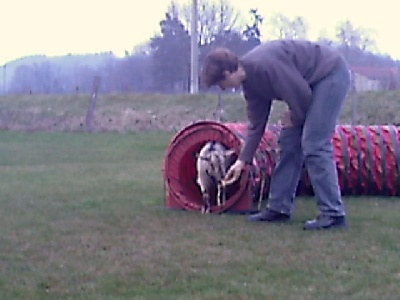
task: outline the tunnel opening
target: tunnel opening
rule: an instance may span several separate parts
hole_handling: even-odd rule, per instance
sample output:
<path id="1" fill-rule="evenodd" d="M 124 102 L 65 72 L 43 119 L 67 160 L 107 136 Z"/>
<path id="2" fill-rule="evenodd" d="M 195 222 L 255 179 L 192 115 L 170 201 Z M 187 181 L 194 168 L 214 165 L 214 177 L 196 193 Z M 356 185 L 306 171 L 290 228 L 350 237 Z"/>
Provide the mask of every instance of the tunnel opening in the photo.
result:
<path id="1" fill-rule="evenodd" d="M 189 126 L 177 134 L 172 140 L 168 148 L 164 168 L 164 177 L 168 186 L 168 193 L 172 195 L 174 199 L 182 208 L 190 210 L 201 210 L 203 204 L 201 192 L 196 180 L 196 156 L 204 144 L 209 141 L 215 141 L 219 142 L 229 149 L 234 149 L 236 153 L 233 158 L 236 159 L 241 145 L 240 139 L 227 127 L 222 124 L 209 121 L 202 121 Z M 216 201 L 217 191 L 216 186 L 211 193 L 211 212 L 216 213 L 224 211 L 233 205 L 242 198 L 247 191 L 248 187 L 248 171 L 245 170 L 238 181 L 226 188 L 226 201 L 224 206 L 218 206 Z"/>

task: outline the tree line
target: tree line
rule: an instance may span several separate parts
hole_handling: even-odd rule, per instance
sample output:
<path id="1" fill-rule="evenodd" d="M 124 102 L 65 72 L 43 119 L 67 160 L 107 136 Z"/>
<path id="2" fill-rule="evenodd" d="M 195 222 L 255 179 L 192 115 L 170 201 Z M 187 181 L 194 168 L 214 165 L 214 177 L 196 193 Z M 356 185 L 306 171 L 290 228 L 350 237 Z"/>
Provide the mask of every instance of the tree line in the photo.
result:
<path id="1" fill-rule="evenodd" d="M 160 28 L 160 33 L 152 37 L 149 42 L 134 49 L 131 53 L 126 52 L 125 58 L 108 57 L 106 61 L 97 66 L 90 66 L 82 64 L 68 71 L 49 60 L 33 64 L 22 65 L 17 68 L 7 84 L 7 93 L 57 93 L 90 92 L 94 78 L 101 76 L 101 92 L 106 93 L 154 92 L 173 93 L 189 92 L 190 76 L 190 27 L 191 9 L 190 4 L 178 4 L 172 1 L 163 19 L 159 22 Z M 309 32 L 307 21 L 299 16 L 291 19 L 281 14 L 276 14 L 266 20 L 255 8 L 250 10 L 247 16 L 250 21 L 243 22 L 245 16 L 234 8 L 228 0 L 220 0 L 211 4 L 206 0 L 199 0 L 199 13 L 198 24 L 199 32 L 198 41 L 200 66 L 206 54 L 212 48 L 218 46 L 228 47 L 240 56 L 261 43 L 261 27 L 268 29 L 262 38 L 266 40 L 281 39 L 307 39 Z M 318 40 L 340 50 L 350 65 L 373 68 L 399 68 L 400 64 L 387 55 L 377 54 L 376 45 L 372 32 L 364 28 L 354 26 L 348 19 L 336 26 L 334 39 L 321 35 Z M 391 88 L 397 88 L 400 79 L 395 77 L 395 84 L 390 84 Z"/>

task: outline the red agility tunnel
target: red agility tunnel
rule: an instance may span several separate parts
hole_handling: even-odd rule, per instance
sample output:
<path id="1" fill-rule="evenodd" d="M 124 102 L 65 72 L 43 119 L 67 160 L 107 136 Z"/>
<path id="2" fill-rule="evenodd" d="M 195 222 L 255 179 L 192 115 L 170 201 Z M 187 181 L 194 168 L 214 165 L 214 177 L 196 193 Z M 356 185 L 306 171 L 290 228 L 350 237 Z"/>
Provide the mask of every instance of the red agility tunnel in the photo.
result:
<path id="1" fill-rule="evenodd" d="M 343 195 L 371 195 L 394 196 L 400 195 L 400 129 L 395 126 L 358 126 L 338 125 L 333 136 L 334 155 L 336 160 L 341 191 Z M 230 148 L 235 149 L 238 154 L 247 132 L 247 125 L 242 123 L 220 123 L 212 121 L 203 121 L 189 125 L 176 134 L 168 145 L 163 167 L 163 174 L 166 190 L 166 207 L 200 211 L 202 206 L 200 189 L 196 183 L 196 172 L 195 168 L 196 154 L 207 141 L 215 140 Z M 261 142 L 257 150 L 253 161 L 253 165 L 244 171 L 239 181 L 228 188 L 226 205 L 222 207 L 218 207 L 212 202 L 211 212 L 218 213 L 225 211 L 246 212 L 252 210 L 259 197 L 266 198 L 268 193 L 271 174 L 279 157 L 279 151 L 277 143 L 280 127 L 272 125 L 267 127 Z M 314 195 L 306 170 L 303 171 L 297 191 L 297 195 Z"/>

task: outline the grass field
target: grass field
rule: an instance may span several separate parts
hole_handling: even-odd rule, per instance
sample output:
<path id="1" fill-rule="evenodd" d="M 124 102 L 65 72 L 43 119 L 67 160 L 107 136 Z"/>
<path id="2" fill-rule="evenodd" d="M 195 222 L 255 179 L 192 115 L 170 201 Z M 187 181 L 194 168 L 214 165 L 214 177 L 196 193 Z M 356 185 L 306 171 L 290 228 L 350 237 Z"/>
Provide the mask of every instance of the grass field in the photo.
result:
<path id="1" fill-rule="evenodd" d="M 213 119 L 218 119 L 218 96 L 214 94 L 200 94 L 196 95 L 180 94 L 110 94 L 104 95 L 100 94 L 97 100 L 94 127 L 96 131 L 116 131 L 120 132 L 141 131 L 176 131 L 196 120 Z M 66 95 L 14 95 L 0 96 L 0 129 L 27 131 L 82 131 L 85 124 L 85 118 L 91 96 L 86 94 Z M 356 97 L 350 93 L 344 105 L 339 122 L 343 124 L 350 124 L 352 120 L 353 99 L 357 99 L 356 124 L 374 125 L 379 124 L 400 124 L 400 91 L 359 92 Z M 223 112 L 220 116 L 223 121 L 234 122 L 246 122 L 246 116 L 245 102 L 239 92 L 235 94 L 223 94 L 222 99 Z M 274 102 L 269 122 L 277 123 L 285 106 L 279 102 Z"/>
<path id="2" fill-rule="evenodd" d="M 191 212 L 165 210 L 161 167 L 165 149 L 171 137 L 169 133 L 99 133 L 93 134 L 52 132 L 42 133 L 0 132 L 0 299 L 257 299 L 400 299 L 400 200 L 392 198 L 345 198 L 349 219 L 349 229 L 326 232 L 303 232 L 302 227 L 303 221 L 316 215 L 314 200 L 305 198 L 298 199 L 293 222 L 283 225 L 248 224 L 244 215 L 202 215 Z"/>

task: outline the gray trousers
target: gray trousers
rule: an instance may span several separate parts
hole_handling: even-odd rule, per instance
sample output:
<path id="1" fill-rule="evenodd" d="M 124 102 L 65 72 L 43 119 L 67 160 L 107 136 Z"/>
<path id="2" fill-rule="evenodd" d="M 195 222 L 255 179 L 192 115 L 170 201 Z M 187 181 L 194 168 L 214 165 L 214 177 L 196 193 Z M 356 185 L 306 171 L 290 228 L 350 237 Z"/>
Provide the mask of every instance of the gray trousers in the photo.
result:
<path id="1" fill-rule="evenodd" d="M 321 215 L 334 216 L 345 216 L 345 210 L 340 191 L 336 166 L 333 153 L 333 149 L 331 140 L 333 136 L 340 111 L 348 90 L 350 82 L 349 72 L 345 62 L 341 61 L 329 75 L 312 87 L 312 101 L 306 116 L 304 124 L 300 127 L 285 128 L 281 131 L 278 142 L 280 149 L 280 158 L 272 174 L 271 181 L 269 199 L 267 207 L 271 210 L 290 215 L 293 210 L 295 194 L 304 163 L 307 169 Z"/>

